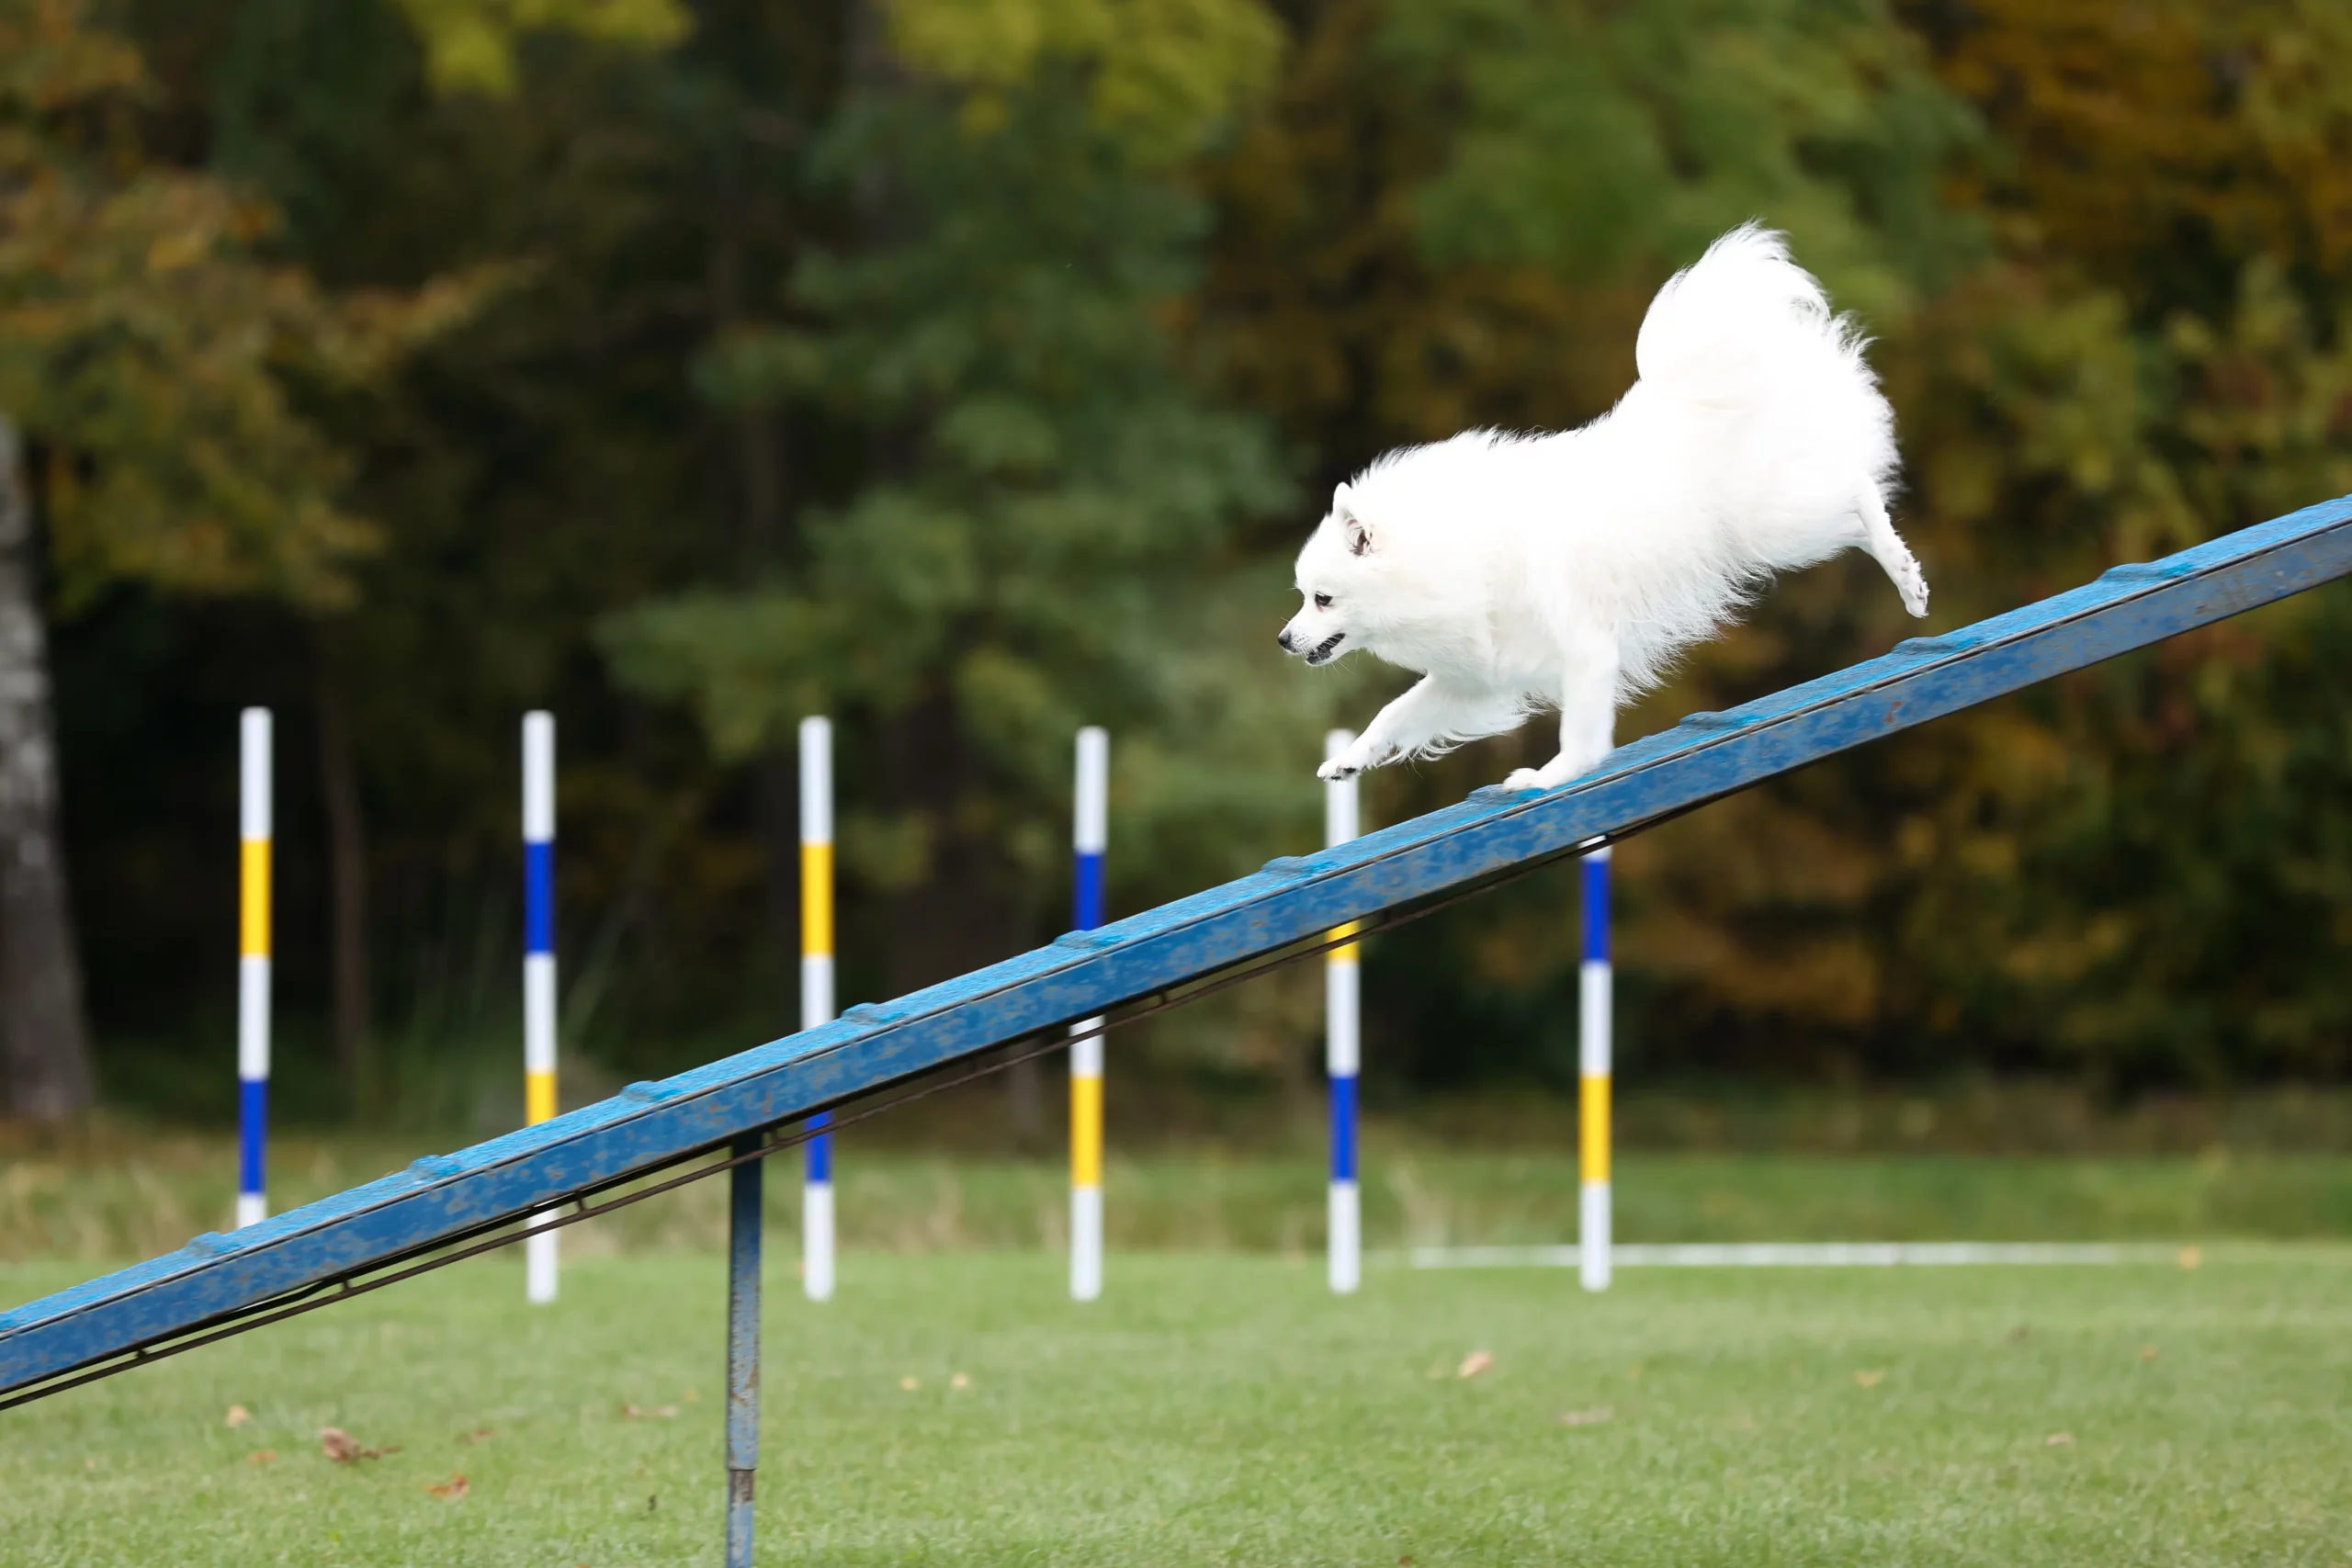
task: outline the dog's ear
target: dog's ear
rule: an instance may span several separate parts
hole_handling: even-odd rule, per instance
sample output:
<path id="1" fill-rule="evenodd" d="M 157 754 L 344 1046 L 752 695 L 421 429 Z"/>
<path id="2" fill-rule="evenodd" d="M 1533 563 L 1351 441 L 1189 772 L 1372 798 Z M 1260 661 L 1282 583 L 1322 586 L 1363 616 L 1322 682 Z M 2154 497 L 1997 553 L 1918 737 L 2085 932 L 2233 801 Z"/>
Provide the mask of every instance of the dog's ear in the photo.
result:
<path id="1" fill-rule="evenodd" d="M 1368 553 L 1372 547 L 1372 535 L 1368 525 L 1355 513 L 1352 506 L 1352 492 L 1350 485 L 1342 480 L 1335 489 L 1332 501 L 1332 514 L 1340 523 L 1351 554 L 1361 557 Z"/>

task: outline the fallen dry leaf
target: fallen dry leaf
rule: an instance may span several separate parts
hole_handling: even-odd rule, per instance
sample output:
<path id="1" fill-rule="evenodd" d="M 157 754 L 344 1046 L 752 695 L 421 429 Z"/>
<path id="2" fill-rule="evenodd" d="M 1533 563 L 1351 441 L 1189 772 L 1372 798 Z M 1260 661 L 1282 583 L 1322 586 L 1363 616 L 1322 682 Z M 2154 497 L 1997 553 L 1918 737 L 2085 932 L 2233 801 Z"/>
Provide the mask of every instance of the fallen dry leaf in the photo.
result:
<path id="1" fill-rule="evenodd" d="M 1886 1375 L 1883 1370 L 1865 1370 L 1857 1371 L 1852 1375 L 1857 1386 L 1866 1389 L 1875 1387 Z"/>
<path id="2" fill-rule="evenodd" d="M 277 1450 L 270 1448 L 250 1453 L 245 1461 L 249 1465 L 261 1466 L 274 1462 L 278 1457 Z"/>
<path id="3" fill-rule="evenodd" d="M 327 1458 L 337 1462 L 353 1462 L 357 1461 L 378 1459 L 398 1451 L 397 1447 L 368 1448 L 361 1445 L 345 1431 L 338 1427 L 330 1427 L 322 1429 L 320 1435 L 322 1450 Z"/>
<path id="4" fill-rule="evenodd" d="M 459 1435 L 456 1439 L 458 1443 L 469 1446 L 478 1445 L 492 1438 L 495 1435 L 492 1429 L 485 1427 L 479 1427 L 469 1433 Z"/>
<path id="5" fill-rule="evenodd" d="M 675 1404 L 654 1406 L 642 1406 L 633 1404 L 624 1404 L 621 1407 L 621 1413 L 628 1418 L 674 1418 L 679 1413 L 679 1406 Z"/>
<path id="6" fill-rule="evenodd" d="M 959 1371 L 953 1374 L 950 1380 L 950 1388 L 958 1391 L 969 1389 L 972 1381 L 967 1374 Z"/>
<path id="7" fill-rule="evenodd" d="M 234 1404 L 228 1407 L 224 1418 L 224 1425 L 231 1428 L 242 1427 L 251 1421 L 252 1414 L 248 1408 L 240 1404 Z"/>
<path id="8" fill-rule="evenodd" d="M 2142 1347 L 2140 1352 L 2141 1359 L 2144 1361 L 2151 1361 L 2157 1359 L 2159 1352 L 2157 1347 L 2152 1343 Z"/>
<path id="9" fill-rule="evenodd" d="M 1572 1427 L 1580 1427 L 1602 1424 L 1613 1419 L 1613 1407 L 1602 1406 L 1589 1410 L 1564 1412 L 1559 1418 L 1560 1424 Z"/>
<path id="10" fill-rule="evenodd" d="M 470 1483 L 464 1473 L 455 1473 L 448 1482 L 428 1485 L 425 1489 L 433 1495 L 449 1500 L 462 1499 L 469 1495 Z"/>
<path id="11" fill-rule="evenodd" d="M 2072 1446 L 2076 1442 L 2075 1438 L 2071 1433 L 2060 1432 L 2050 1435 L 2045 1440 L 2045 1446 L 2052 1447 Z"/>
<path id="12" fill-rule="evenodd" d="M 902 1376 L 899 1382 L 899 1387 L 906 1391 L 914 1391 L 920 1387 L 920 1380 L 916 1377 L 911 1375 Z"/>
<path id="13" fill-rule="evenodd" d="M 2181 1269 L 2192 1270 L 2197 1269 L 2202 1264 L 2201 1249 L 2194 1245 L 2181 1248 L 2178 1257 L 2178 1264 Z"/>
<path id="14" fill-rule="evenodd" d="M 1456 1369 L 1455 1375 L 1458 1379 L 1468 1379 L 1476 1377 L 1492 1369 L 1496 1363 L 1496 1359 L 1492 1353 L 1482 1349 L 1473 1351 L 1464 1358 Z"/>
<path id="15" fill-rule="evenodd" d="M 2021 1344 L 2028 1340 L 2030 1333 L 2030 1326 L 2020 1323 L 2009 1331 L 2007 1337 L 2011 1344 Z"/>

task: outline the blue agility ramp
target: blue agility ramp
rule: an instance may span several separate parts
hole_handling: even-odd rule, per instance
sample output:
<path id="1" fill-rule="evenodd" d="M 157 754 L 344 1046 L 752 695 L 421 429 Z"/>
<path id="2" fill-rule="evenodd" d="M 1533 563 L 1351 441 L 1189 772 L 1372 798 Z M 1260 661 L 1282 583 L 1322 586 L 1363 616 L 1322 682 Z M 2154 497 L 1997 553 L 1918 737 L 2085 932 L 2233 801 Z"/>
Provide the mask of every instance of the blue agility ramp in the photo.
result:
<path id="1" fill-rule="evenodd" d="M 1022 956 L 659 1082 L 636 1084 L 610 1100 L 376 1181 L 0 1314 L 0 1403 L 22 1401 L 300 1301 L 648 1174 L 733 1148 L 735 1159 L 757 1158 L 761 1134 L 991 1049 L 1183 990 L 1221 971 L 1313 941 L 1347 921 L 1380 921 L 1637 829 L 1866 742 L 2352 573 L 2352 497 L 2219 538 L 2154 563 L 2117 567 L 2092 583 L 1954 632 L 1905 642 L 1884 656 L 1724 713 L 1703 713 L 1612 753 L 1595 772 L 1549 793 L 1513 795 L 1485 788 L 1462 803 L 1097 929 L 1071 933 Z"/>

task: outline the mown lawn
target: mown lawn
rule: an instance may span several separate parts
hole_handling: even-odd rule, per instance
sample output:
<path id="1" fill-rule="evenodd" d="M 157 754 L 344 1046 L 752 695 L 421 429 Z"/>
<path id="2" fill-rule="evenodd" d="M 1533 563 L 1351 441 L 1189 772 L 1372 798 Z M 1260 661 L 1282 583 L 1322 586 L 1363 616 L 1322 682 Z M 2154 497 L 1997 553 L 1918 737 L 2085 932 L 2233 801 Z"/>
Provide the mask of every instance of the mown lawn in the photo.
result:
<path id="1" fill-rule="evenodd" d="M 2200 1267 L 1624 1272 L 1606 1297 L 1586 1297 L 1566 1272 L 1372 1271 L 1361 1297 L 1334 1302 L 1313 1261 L 1228 1255 L 1114 1256 L 1106 1300 L 1081 1309 L 1062 1299 L 1062 1261 L 1047 1252 L 845 1256 L 839 1299 L 822 1308 L 800 1301 L 782 1248 L 769 1283 L 762 1563 L 2337 1563 L 2352 1557 L 2352 1247 L 2208 1247 Z M 678 1252 L 581 1261 L 553 1309 L 527 1309 L 512 1263 L 484 1260 L 0 1416 L 0 1560 L 11 1564 L 342 1562 L 491 1565 L 717 1562 L 721 1517 L 721 1261 Z M 0 1268 L 0 1302 L 19 1301 L 82 1277 L 78 1264 Z M 322 1427 L 397 1452 L 339 1465 L 321 1454 Z M 1493 1357 L 1478 1376 L 1456 1375 L 1473 1351 Z"/>

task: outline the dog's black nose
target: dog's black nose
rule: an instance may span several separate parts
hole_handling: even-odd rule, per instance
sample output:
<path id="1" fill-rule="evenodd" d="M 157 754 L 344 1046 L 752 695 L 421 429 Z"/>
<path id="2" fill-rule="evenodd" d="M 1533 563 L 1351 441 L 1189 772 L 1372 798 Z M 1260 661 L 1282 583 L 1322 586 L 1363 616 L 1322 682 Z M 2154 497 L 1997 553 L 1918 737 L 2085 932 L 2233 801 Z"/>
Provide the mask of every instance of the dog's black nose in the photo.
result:
<path id="1" fill-rule="evenodd" d="M 1277 637 L 1278 645 L 1285 651 L 1292 651 L 1294 647 L 1292 635 L 1286 627 Z"/>

